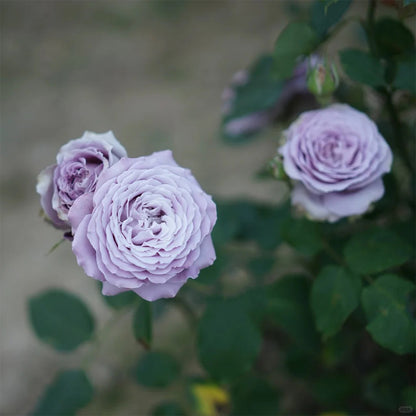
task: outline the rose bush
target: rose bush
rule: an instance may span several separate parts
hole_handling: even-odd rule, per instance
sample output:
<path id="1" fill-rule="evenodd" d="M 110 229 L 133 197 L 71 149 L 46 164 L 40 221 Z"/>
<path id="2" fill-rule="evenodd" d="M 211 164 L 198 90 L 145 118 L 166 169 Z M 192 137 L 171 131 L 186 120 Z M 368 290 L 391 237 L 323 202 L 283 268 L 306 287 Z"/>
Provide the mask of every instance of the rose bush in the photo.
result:
<path id="1" fill-rule="evenodd" d="M 295 183 L 291 196 L 292 204 L 305 210 L 311 218 L 333 222 L 343 217 L 363 214 L 369 207 L 371 203 L 381 198 L 384 192 L 381 176 L 391 170 L 392 154 L 388 145 L 378 131 L 375 123 L 364 114 L 347 105 L 336 104 L 327 108 L 305 112 L 293 123 L 285 133 L 287 142 L 278 150 L 283 157 L 284 171 Z"/>
<path id="2" fill-rule="evenodd" d="M 200 270 L 212 264 L 215 259 L 215 253 L 210 234 L 216 220 L 216 207 L 211 197 L 202 190 L 190 171 L 178 166 L 174 160 L 170 151 L 161 151 L 146 157 L 132 158 L 123 158 L 104 172 L 98 179 L 95 192 L 86 194 L 78 198 L 68 212 L 74 236 L 72 247 L 79 265 L 83 267 L 87 275 L 103 282 L 102 292 L 106 295 L 114 295 L 131 289 L 145 299 L 151 301 L 161 298 L 174 297 L 188 278 L 196 278 Z"/>
<path id="3" fill-rule="evenodd" d="M 41 205 L 47 217 L 56 228 L 65 229 L 71 229 L 68 220 L 68 212 L 75 200 L 84 193 L 94 191 L 97 180 L 102 171 L 115 163 L 122 157 L 127 156 L 125 148 L 120 144 L 111 131 L 101 134 L 86 131 L 81 138 L 72 140 L 62 146 L 57 155 L 57 163 L 46 168 L 38 175 L 37 191 L 41 196 Z"/>

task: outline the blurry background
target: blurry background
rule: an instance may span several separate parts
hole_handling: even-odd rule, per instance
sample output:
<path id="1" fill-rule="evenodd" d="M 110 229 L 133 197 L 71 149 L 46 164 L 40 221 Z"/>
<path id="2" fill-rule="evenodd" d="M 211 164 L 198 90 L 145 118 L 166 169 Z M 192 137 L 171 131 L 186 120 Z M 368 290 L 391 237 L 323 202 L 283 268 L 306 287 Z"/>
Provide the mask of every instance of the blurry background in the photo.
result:
<path id="1" fill-rule="evenodd" d="M 133 158 L 169 148 L 180 165 L 190 168 L 206 192 L 221 197 L 246 196 L 279 200 L 279 185 L 273 182 L 255 183 L 252 174 L 275 153 L 275 140 L 263 140 L 244 147 L 226 147 L 219 138 L 221 94 L 234 72 L 247 66 L 258 54 L 271 48 L 278 32 L 284 23 L 283 2 L 255 1 L 184 1 L 62 2 L 40 1 L 15 2 L 1 1 L 1 102 L 2 130 L 1 153 L 1 337 L 1 413 L 21 415 L 30 411 L 57 369 L 75 365 L 84 351 L 66 355 L 57 353 L 37 340 L 29 325 L 26 312 L 26 298 L 52 286 L 67 289 L 87 300 L 98 320 L 104 322 L 111 313 L 100 297 L 94 281 L 86 277 L 77 265 L 68 242 L 49 255 L 45 255 L 60 238 L 60 233 L 44 223 L 38 215 L 40 204 L 35 189 L 37 175 L 46 165 L 53 164 L 59 147 L 71 139 L 80 137 L 85 130 L 104 132 L 111 129 Z M 152 395 L 133 383 L 124 389 L 125 398 L 120 400 L 127 409 L 115 408 L 113 414 L 145 414 L 152 401 Z M 155 334 L 155 342 L 163 347 L 167 343 L 180 354 L 187 354 L 181 335 L 188 327 L 179 317 L 171 316 L 168 320 L 177 319 L 177 327 L 161 322 L 159 335 Z M 130 356 L 123 350 L 123 359 L 132 361 L 142 349 L 134 344 L 127 318 L 113 337 L 132 349 Z M 103 356 L 98 362 L 120 362 L 119 349 L 105 341 Z M 107 383 L 106 365 L 96 367 L 95 379 Z M 87 408 L 84 414 L 103 411 Z"/>
<path id="2" fill-rule="evenodd" d="M 88 279 L 77 265 L 68 242 L 49 255 L 48 251 L 60 238 L 60 233 L 44 223 L 38 215 L 40 204 L 35 189 L 37 174 L 46 166 L 53 163 L 60 147 L 70 139 L 79 138 L 86 129 L 100 133 L 111 129 L 133 158 L 169 148 L 180 165 L 190 168 L 204 189 L 218 198 L 249 197 L 259 200 L 278 201 L 282 192 L 281 184 L 271 181 L 257 182 L 253 174 L 274 155 L 278 138 L 276 134 L 240 147 L 228 147 L 220 141 L 221 93 L 235 71 L 248 66 L 259 54 L 271 50 L 275 39 L 295 6 L 293 2 L 275 1 L 124 1 L 120 2 L 94 1 L 4 1 L 0 2 L 1 30 L 1 287 L 0 295 L 1 333 L 1 414 L 21 415 L 31 410 L 45 387 L 58 369 L 77 365 L 84 352 L 83 348 L 72 354 L 59 354 L 36 339 L 29 325 L 26 307 L 27 298 L 49 287 L 65 288 L 87 300 L 100 325 L 112 314 L 102 300 L 92 279 Z M 117 379 L 111 369 L 123 363 L 130 363 L 141 353 L 128 328 L 130 320 L 124 319 L 97 352 L 97 364 L 91 368 L 95 385 L 107 392 L 81 413 L 86 414 L 146 414 L 158 393 L 149 392 L 123 378 Z M 166 346 L 180 356 L 187 356 L 190 343 L 182 341 L 188 330 L 186 323 L 173 311 L 158 324 L 154 338 L 156 346 Z M 108 405 L 110 390 L 116 398 L 114 407 Z"/>

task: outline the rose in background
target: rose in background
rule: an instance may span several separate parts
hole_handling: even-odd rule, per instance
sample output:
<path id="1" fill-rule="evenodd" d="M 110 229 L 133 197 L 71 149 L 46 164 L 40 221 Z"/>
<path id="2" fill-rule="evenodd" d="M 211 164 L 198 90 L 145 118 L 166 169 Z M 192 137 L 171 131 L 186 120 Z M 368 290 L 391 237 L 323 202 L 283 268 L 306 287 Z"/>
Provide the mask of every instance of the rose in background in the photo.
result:
<path id="1" fill-rule="evenodd" d="M 170 151 L 161 151 L 145 157 L 133 158 L 123 158 L 104 172 L 98 179 L 94 193 L 87 193 L 78 198 L 68 212 L 74 236 L 72 247 L 79 265 L 83 267 L 88 276 L 103 282 L 103 294 L 112 295 L 131 290 L 147 300 L 152 301 L 161 298 L 174 297 L 188 278 L 196 279 L 201 269 L 211 265 L 215 259 L 215 252 L 210 234 L 216 221 L 216 207 L 211 197 L 203 191 L 189 170 L 179 167 L 174 160 Z"/>
<path id="2" fill-rule="evenodd" d="M 81 138 L 72 140 L 62 146 L 57 155 L 57 163 L 46 168 L 38 175 L 37 191 L 41 197 L 41 205 L 46 216 L 54 227 L 68 231 L 71 227 L 68 220 L 68 213 L 75 200 L 86 192 L 93 192 L 98 178 L 102 171 L 111 166 L 121 158 L 127 156 L 125 148 L 120 144 L 111 131 L 101 134 L 86 131 Z"/>
<path id="3" fill-rule="evenodd" d="M 230 85 L 222 93 L 224 123 L 223 128 L 224 134 L 229 137 L 249 136 L 257 133 L 288 113 L 293 104 L 297 105 L 302 104 L 313 108 L 316 104 L 313 95 L 308 91 L 307 78 L 308 70 L 322 62 L 321 58 L 315 54 L 303 59 L 295 66 L 292 76 L 282 81 L 277 79 L 274 74 L 273 59 L 267 55 L 258 60 L 249 70 L 238 71 L 232 78 Z M 269 95 L 268 99 L 261 106 L 253 105 L 247 106 L 247 102 L 260 90 Z"/>
<path id="4" fill-rule="evenodd" d="M 371 203 L 380 199 L 385 194 L 381 176 L 390 171 L 392 162 L 392 152 L 373 121 L 366 115 L 347 105 L 336 104 L 326 108 L 302 113 L 285 133 L 287 141 L 278 151 L 283 157 L 284 172 L 296 183 L 291 195 L 292 204 L 301 208 L 313 219 L 334 221 L 347 216 L 360 215 L 367 211 Z"/>

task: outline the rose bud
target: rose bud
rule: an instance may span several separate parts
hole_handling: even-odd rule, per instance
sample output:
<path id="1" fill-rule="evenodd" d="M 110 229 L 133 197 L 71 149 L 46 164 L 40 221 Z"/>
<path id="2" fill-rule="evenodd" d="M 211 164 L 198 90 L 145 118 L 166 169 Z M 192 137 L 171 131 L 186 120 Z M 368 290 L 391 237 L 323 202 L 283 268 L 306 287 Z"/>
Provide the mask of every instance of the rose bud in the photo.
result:
<path id="1" fill-rule="evenodd" d="M 318 63 L 308 71 L 307 80 L 307 85 L 310 92 L 317 96 L 326 96 L 330 95 L 335 91 L 339 84 L 339 77 L 336 68 L 334 64 L 325 60 Z"/>

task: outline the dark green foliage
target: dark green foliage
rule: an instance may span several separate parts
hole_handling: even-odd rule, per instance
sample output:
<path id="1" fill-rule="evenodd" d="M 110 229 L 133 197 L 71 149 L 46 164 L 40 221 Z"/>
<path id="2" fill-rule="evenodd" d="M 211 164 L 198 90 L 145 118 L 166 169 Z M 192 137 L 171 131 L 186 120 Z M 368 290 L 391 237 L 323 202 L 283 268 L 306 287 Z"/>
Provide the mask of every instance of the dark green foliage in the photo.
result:
<path id="1" fill-rule="evenodd" d="M 385 82 L 384 76 L 385 70 L 379 59 L 368 53 L 360 50 L 350 49 L 345 49 L 339 52 L 342 67 L 346 74 L 351 80 L 374 87 L 384 86 Z"/>
<path id="2" fill-rule="evenodd" d="M 185 413 L 181 406 L 175 402 L 172 402 L 168 401 L 170 402 L 165 402 L 160 404 L 156 406 L 152 412 L 152 416 L 185 416 Z"/>
<path id="3" fill-rule="evenodd" d="M 348 9 L 351 3 L 351 0 L 344 0 L 328 2 L 328 1 L 317 0 L 312 4 L 311 11 L 311 24 L 317 33 L 322 37 L 326 35 L 329 29 L 331 29 L 341 19 Z"/>
<path id="4" fill-rule="evenodd" d="M 244 308 L 233 302 L 222 301 L 224 302 L 216 302 L 208 306 L 204 314 L 199 323 L 197 344 L 198 348 L 198 355 L 201 363 L 207 371 L 213 378 L 218 379 L 231 380 L 250 370 L 260 350 L 261 342 L 261 335 L 259 330 Z"/>
<path id="5" fill-rule="evenodd" d="M 282 225 L 281 231 L 283 239 L 302 254 L 306 256 L 312 256 L 318 253 L 322 248 L 322 241 L 318 223 L 303 218 L 301 219 L 296 219 L 289 217 L 284 222 Z"/>
<path id="6" fill-rule="evenodd" d="M 414 36 L 410 30 L 399 21 L 391 18 L 385 17 L 377 21 L 374 28 L 375 34 L 375 38 L 377 42 L 377 47 L 380 54 L 388 58 L 388 57 L 400 55 L 412 50 L 414 47 Z"/>
<path id="7" fill-rule="evenodd" d="M 49 415 L 67 415 L 65 416 L 75 415 L 79 410 L 87 405 L 93 399 L 93 388 L 85 373 L 80 370 L 67 370 L 59 373 L 48 387 L 40 399 L 32 415 L 44 416 Z"/>
<path id="8" fill-rule="evenodd" d="M 352 270 L 358 273 L 366 274 L 377 273 L 402 264 L 408 260 L 412 255 L 412 249 L 411 245 L 401 239 L 398 235 L 391 231 L 386 229 L 377 228 L 364 231 L 353 236 L 348 242 L 344 250 L 345 259 Z"/>
<path id="9" fill-rule="evenodd" d="M 161 388 L 166 387 L 174 381 L 180 372 L 180 368 L 178 362 L 167 353 L 152 351 L 154 352 L 149 352 L 143 355 L 139 361 L 135 369 L 135 378 L 138 383 L 149 388 Z"/>
<path id="10" fill-rule="evenodd" d="M 275 78 L 273 71 L 273 57 L 270 55 L 266 55 L 259 58 L 248 71 L 248 79 L 246 83 L 242 85 L 234 86 L 235 97 L 232 100 L 230 112 L 226 114 L 223 120 L 223 136 L 225 141 L 229 143 L 237 143 L 244 142 L 254 136 L 252 134 L 244 135 L 232 135 L 224 129 L 225 125 L 232 120 L 262 111 L 267 110 L 275 106 L 282 92 L 284 82 Z"/>
<path id="11" fill-rule="evenodd" d="M 340 267 L 334 266 L 326 266 L 319 274 L 315 280 L 312 287 L 310 300 L 312 309 L 314 313 L 317 329 L 326 337 L 331 336 L 338 332 L 345 321 L 359 304 L 361 285 L 359 277 Z"/>
<path id="12" fill-rule="evenodd" d="M 287 219 L 290 214 L 289 204 L 285 204 L 278 206 L 269 206 L 247 201 L 235 201 L 226 203 L 221 202 L 217 203 L 218 220 L 213 232 L 213 239 L 215 244 L 218 245 L 233 241 L 254 241 L 263 249 L 268 250 L 276 248 L 282 241 L 281 231 L 283 222 Z"/>
<path id="13" fill-rule="evenodd" d="M 52 289 L 33 297 L 29 301 L 29 313 L 32 326 L 37 336 L 44 342 L 61 351 L 71 351 L 75 349 L 80 345 L 91 338 L 94 330 L 94 319 L 87 307 L 80 298 L 70 293 L 56 289 Z"/>
<path id="14" fill-rule="evenodd" d="M 131 305 L 138 301 L 140 299 L 136 293 L 132 291 L 126 291 L 128 292 L 121 293 L 117 295 L 111 296 L 102 296 L 105 301 L 111 308 L 116 309 L 123 309 L 123 308 Z"/>
<path id="15" fill-rule="evenodd" d="M 416 69 L 416 57 L 413 53 L 413 55 L 405 60 L 398 62 L 395 77 L 393 82 L 393 86 L 399 89 L 407 90 L 416 95 L 416 75 L 415 77 Z"/>
<path id="16" fill-rule="evenodd" d="M 238 380 L 238 382 L 233 385 L 231 391 L 233 407 L 230 415 L 241 416 L 269 415 L 278 414 L 279 406 L 279 395 L 275 388 L 266 381 L 251 375 L 252 376 Z"/>
<path id="17" fill-rule="evenodd" d="M 416 287 L 412 282 L 402 279 L 395 275 L 390 274 L 381 276 L 373 283 L 362 291 L 362 302 L 368 322 L 367 329 L 370 333 L 375 341 L 384 347 L 389 349 L 398 354 L 415 353 L 415 341 L 416 327 L 414 319 L 406 308 L 410 301 L 415 302 Z"/>
<path id="18" fill-rule="evenodd" d="M 275 43 L 274 53 L 275 67 L 274 72 L 279 79 L 284 79 L 290 77 L 295 66 L 298 58 L 302 56 L 307 56 L 315 50 L 319 43 L 319 38 L 315 31 L 306 22 L 291 22 L 285 27 L 279 35 Z"/>
<path id="19" fill-rule="evenodd" d="M 146 349 L 150 348 L 152 340 L 152 304 L 149 302 L 142 299 L 140 303 L 134 312 L 132 326 L 133 324 L 133 333 L 136 340 L 143 345 Z"/>
<path id="20" fill-rule="evenodd" d="M 274 324 L 284 330 L 292 338 L 299 348 L 315 351 L 319 344 L 319 337 L 316 331 L 313 320 L 312 311 L 309 305 L 309 294 L 311 285 L 311 281 L 302 275 L 294 275 L 281 278 L 267 288 L 267 316 Z"/>

